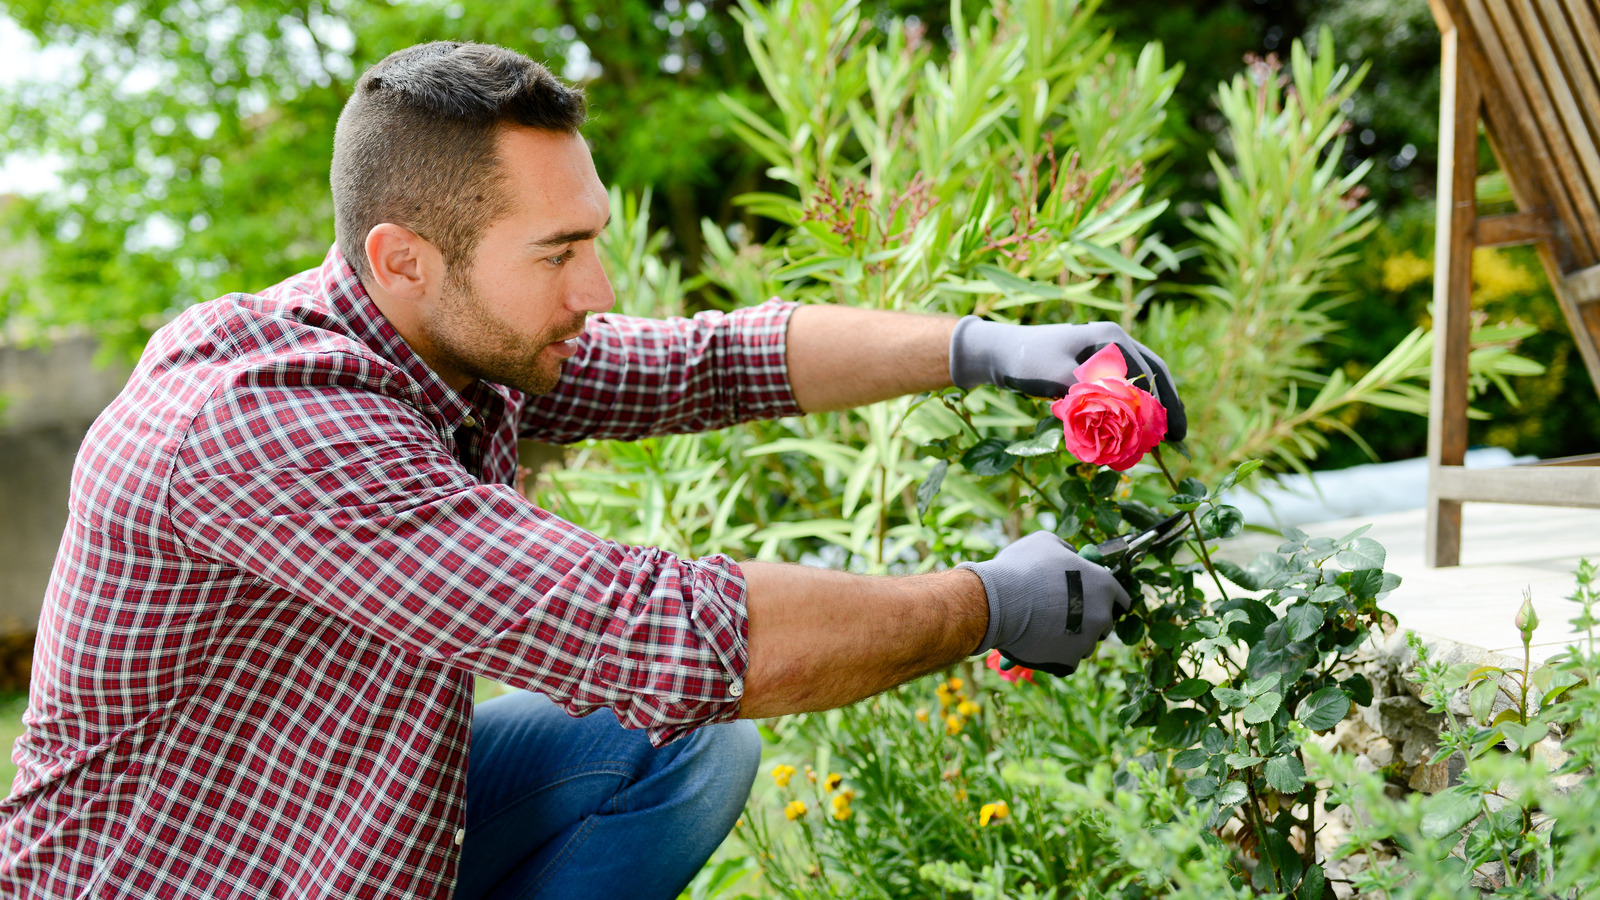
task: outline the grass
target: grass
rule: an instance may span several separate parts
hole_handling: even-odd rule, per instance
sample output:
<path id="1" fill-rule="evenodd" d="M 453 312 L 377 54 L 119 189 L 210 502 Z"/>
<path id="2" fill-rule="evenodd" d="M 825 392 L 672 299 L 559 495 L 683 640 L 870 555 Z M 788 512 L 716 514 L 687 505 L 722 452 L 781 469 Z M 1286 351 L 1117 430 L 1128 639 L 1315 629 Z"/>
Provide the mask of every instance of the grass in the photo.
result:
<path id="1" fill-rule="evenodd" d="M 11 760 L 11 750 L 16 739 L 22 734 L 23 728 L 21 720 L 22 714 L 27 704 L 27 694 L 23 692 L 0 693 L 0 794 L 8 793 L 15 774 L 16 769 Z"/>

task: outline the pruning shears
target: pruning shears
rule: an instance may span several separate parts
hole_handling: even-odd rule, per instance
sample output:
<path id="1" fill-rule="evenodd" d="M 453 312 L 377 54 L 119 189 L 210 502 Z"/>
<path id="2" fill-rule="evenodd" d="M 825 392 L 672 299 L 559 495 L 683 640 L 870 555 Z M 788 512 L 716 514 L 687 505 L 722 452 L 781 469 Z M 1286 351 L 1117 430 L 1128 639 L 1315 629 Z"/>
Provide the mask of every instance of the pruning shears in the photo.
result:
<path id="1" fill-rule="evenodd" d="M 1132 571 L 1149 553 L 1175 545 L 1182 539 L 1190 524 L 1188 516 L 1180 511 L 1144 529 L 1117 536 L 1095 544 L 1087 544 L 1076 551 L 1081 558 L 1107 568 L 1131 595 L 1136 589 Z M 1081 628 L 1085 601 L 1081 579 L 1068 579 L 1068 612 L 1067 631 L 1075 633 Z M 1004 672 L 1022 664 L 1002 651 L 999 667 Z M 1120 619 L 1131 611 L 1131 605 L 1117 609 L 1115 618 Z"/>

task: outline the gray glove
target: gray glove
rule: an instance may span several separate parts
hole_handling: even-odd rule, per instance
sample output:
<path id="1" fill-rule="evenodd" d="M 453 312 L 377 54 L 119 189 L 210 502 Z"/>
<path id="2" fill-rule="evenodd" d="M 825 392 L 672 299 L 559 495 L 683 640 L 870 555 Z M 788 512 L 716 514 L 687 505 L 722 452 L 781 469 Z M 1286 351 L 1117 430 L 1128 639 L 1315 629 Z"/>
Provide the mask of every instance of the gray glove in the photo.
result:
<path id="1" fill-rule="evenodd" d="M 1069 675 L 1112 629 L 1116 617 L 1131 608 L 1130 597 L 1108 570 L 1080 558 L 1063 540 L 1048 532 L 1035 532 L 1009 545 L 989 561 L 957 565 L 975 572 L 983 582 L 989 605 L 988 629 L 977 653 L 998 649 L 1021 665 L 1056 675 Z"/>
<path id="2" fill-rule="evenodd" d="M 1111 322 L 1024 326 L 986 321 L 969 315 L 958 322 L 950 341 L 950 373 L 954 384 L 969 390 L 981 384 L 990 384 L 1034 396 L 1060 398 L 1075 381 L 1071 371 L 1109 343 L 1117 343 L 1127 363 L 1130 381 L 1155 395 L 1167 412 L 1167 441 L 1182 441 L 1186 435 L 1188 421 L 1171 374 L 1162 359 Z"/>

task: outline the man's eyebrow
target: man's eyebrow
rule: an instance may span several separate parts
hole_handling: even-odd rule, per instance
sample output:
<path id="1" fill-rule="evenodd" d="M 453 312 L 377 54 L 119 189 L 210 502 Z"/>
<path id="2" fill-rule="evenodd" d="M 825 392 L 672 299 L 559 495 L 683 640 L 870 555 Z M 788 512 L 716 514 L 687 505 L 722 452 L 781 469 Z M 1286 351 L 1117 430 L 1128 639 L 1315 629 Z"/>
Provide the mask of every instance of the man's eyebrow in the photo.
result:
<path id="1" fill-rule="evenodd" d="M 598 229 L 577 229 L 567 230 L 531 240 L 525 245 L 530 249 L 552 247 L 596 238 L 609 224 L 611 220 L 609 213 L 606 222 Z"/>

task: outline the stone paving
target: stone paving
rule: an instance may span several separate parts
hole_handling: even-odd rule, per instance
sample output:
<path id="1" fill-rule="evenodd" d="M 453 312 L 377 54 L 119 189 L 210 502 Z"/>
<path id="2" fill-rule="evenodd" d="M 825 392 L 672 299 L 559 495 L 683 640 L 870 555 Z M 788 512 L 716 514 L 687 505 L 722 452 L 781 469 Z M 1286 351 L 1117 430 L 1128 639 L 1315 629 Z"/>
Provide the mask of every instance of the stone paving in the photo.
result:
<path id="1" fill-rule="evenodd" d="M 1298 526 L 1313 536 L 1341 537 L 1361 525 L 1372 524 L 1367 534 L 1387 548 L 1386 569 L 1402 576 L 1402 584 L 1381 603 L 1396 615 L 1401 629 L 1521 659 L 1522 650 L 1513 619 L 1522 602 L 1524 589 L 1530 590 L 1541 622 L 1531 651 L 1535 664 L 1561 651 L 1576 635 L 1569 623 L 1579 608 L 1568 600 L 1574 589 L 1573 573 L 1581 556 L 1600 564 L 1600 510 L 1477 503 L 1463 505 L 1462 566 L 1430 569 L 1424 563 L 1425 510 L 1415 509 Z M 1249 533 L 1228 544 L 1226 557 L 1245 563 L 1259 550 L 1274 548 L 1279 540 L 1263 534 Z"/>

